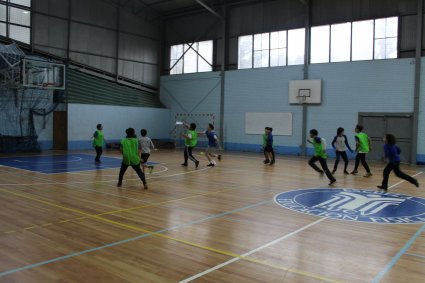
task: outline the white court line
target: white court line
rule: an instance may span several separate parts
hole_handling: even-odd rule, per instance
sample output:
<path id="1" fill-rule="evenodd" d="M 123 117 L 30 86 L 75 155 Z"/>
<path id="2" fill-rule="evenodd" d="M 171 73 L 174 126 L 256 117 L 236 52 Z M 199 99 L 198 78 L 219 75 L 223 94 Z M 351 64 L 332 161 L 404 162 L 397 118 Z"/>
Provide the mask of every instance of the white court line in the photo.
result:
<path id="1" fill-rule="evenodd" d="M 186 279 L 178 282 L 180 283 L 186 283 L 203 276 L 211 272 L 221 268 L 232 263 L 249 256 L 256 252 L 257 252 L 272 245 L 288 238 L 313 226 L 327 219 L 328 218 L 321 218 L 297 230 L 292 232 L 272 241 L 254 249 L 248 252 L 243 254 L 239 257 L 234 258 L 230 260 L 215 266 L 211 268 Z"/>
<path id="2" fill-rule="evenodd" d="M 23 163 L 41 164 L 49 164 L 66 163 L 77 162 L 83 160 L 81 157 L 72 156 L 72 155 L 69 157 L 74 157 L 78 158 L 76 160 L 58 161 L 50 161 L 46 162 L 40 161 L 32 161 L 18 160 L 14 160 L 12 161 Z"/>
<path id="3" fill-rule="evenodd" d="M 213 271 L 217 270 L 221 268 L 253 254 L 254 253 L 270 246 L 276 243 L 292 236 L 310 227 L 319 223 L 328 218 L 322 218 L 301 228 L 272 241 L 264 245 L 250 251 L 240 256 L 241 257 L 234 258 L 230 260 L 215 266 L 209 269 L 199 273 L 191 277 L 185 279 L 181 281 L 178 282 L 181 283 L 186 283 L 203 276 Z M 405 180 L 401 180 L 401 181 L 387 188 L 389 189 L 395 187 L 404 182 L 406 182 Z M 424 172 L 419 172 L 412 176 L 415 177 L 423 173 Z"/>
<path id="4" fill-rule="evenodd" d="M 160 171 L 156 171 L 150 174 L 157 174 L 165 172 L 169 170 L 169 168 L 165 166 L 161 165 L 156 165 L 156 167 L 160 167 L 164 168 L 164 169 Z M 92 176 L 94 175 L 92 174 L 87 173 L 71 172 L 65 172 L 65 173 L 77 175 Z M 100 176 L 111 176 L 116 177 L 119 175 L 117 174 L 103 174 Z M 104 169 L 98 169 L 101 170 L 106 170 Z M 110 169 L 112 168 L 108 168 L 106 169 Z M 147 175 L 146 172 L 145 175 Z M 113 167 L 112 169 L 114 169 Z"/>
<path id="5" fill-rule="evenodd" d="M 400 184 L 404 182 L 406 182 L 406 180 L 401 180 L 403 181 L 400 181 L 397 183 L 387 188 L 389 189 L 399 185 Z M 415 177 L 423 173 L 422 171 L 415 174 L 411 176 L 414 177 Z"/>
<path id="6" fill-rule="evenodd" d="M 70 184 L 68 185 L 77 184 L 85 184 L 100 183 L 104 183 L 115 182 L 118 180 L 113 180 L 91 181 L 87 181 L 65 182 L 56 182 L 34 183 L 28 183 L 24 184 L 24 183 L 17 184 L 11 183 L 9 184 L 5 183 L 0 183 L 0 186 L 23 186 L 44 185 L 65 185 Z M 177 176 L 182 175 L 191 174 L 211 169 L 210 167 L 205 167 L 207 168 L 198 169 L 187 172 L 177 173 L 175 174 L 165 175 L 154 177 L 146 178 L 147 180 L 152 179 L 165 178 Z M 135 179 L 124 179 L 127 181 L 136 180 L 140 180 L 137 178 L 133 178 Z M 35 172 L 31 171 L 29 171 L 33 173 Z M 49 175 L 51 174 L 47 174 L 45 175 Z"/>

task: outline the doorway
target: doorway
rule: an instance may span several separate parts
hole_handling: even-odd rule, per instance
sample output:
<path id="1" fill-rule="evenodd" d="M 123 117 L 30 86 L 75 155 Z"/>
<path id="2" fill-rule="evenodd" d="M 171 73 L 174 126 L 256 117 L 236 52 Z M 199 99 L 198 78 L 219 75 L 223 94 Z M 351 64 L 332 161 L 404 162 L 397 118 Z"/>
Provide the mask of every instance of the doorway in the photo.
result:
<path id="1" fill-rule="evenodd" d="M 397 141 L 397 145 L 401 150 L 400 159 L 401 157 L 401 162 L 407 163 L 411 163 L 412 135 L 413 113 L 359 113 L 358 121 L 360 125 L 363 125 L 365 133 L 369 134 L 372 144 L 372 150 L 368 155 L 368 159 L 378 161 L 382 160 L 384 154 L 383 149 L 384 142 L 383 141 L 385 134 L 389 133 L 395 135 Z"/>

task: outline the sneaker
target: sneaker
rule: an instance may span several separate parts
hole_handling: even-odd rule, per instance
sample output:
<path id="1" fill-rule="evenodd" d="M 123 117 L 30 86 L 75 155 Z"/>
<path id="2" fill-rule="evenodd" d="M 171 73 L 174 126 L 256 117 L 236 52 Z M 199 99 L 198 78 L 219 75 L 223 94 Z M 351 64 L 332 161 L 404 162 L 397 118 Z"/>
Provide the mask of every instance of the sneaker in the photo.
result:
<path id="1" fill-rule="evenodd" d="M 186 163 L 182 163 L 181 166 L 188 166 L 188 164 Z"/>
<path id="2" fill-rule="evenodd" d="M 332 186 L 335 184 L 336 180 L 333 180 L 327 185 Z"/>
<path id="3" fill-rule="evenodd" d="M 122 187 L 122 182 L 118 182 L 117 185 L 117 187 Z"/>
<path id="4" fill-rule="evenodd" d="M 210 163 L 206 166 L 210 167 L 214 167 L 215 165 L 216 164 Z"/>
<path id="5" fill-rule="evenodd" d="M 415 179 L 413 184 L 418 188 L 419 186 L 418 180 L 416 179 Z"/>
<path id="6" fill-rule="evenodd" d="M 367 178 L 372 176 L 372 173 L 369 172 L 367 173 L 362 177 L 366 177 Z"/>
<path id="7" fill-rule="evenodd" d="M 274 164 L 275 164 L 275 160 L 271 160 L 269 164 L 270 166 Z"/>
<path id="8" fill-rule="evenodd" d="M 333 176 L 336 172 L 336 170 L 333 170 L 332 173 Z"/>
<path id="9" fill-rule="evenodd" d="M 199 164 L 199 161 L 196 161 L 195 163 L 195 167 L 198 168 Z"/>
<path id="10" fill-rule="evenodd" d="M 356 175 L 358 174 L 358 171 L 357 170 L 354 170 L 349 174 Z"/>
<path id="11" fill-rule="evenodd" d="M 220 162 L 222 158 L 222 156 L 220 155 L 218 155 L 217 158 Z"/>
<path id="12" fill-rule="evenodd" d="M 319 172 L 320 177 L 323 177 L 324 175 L 324 171 L 320 171 L 322 172 Z"/>
<path id="13" fill-rule="evenodd" d="M 267 159 L 262 162 L 265 164 L 267 164 L 271 161 Z"/>
<path id="14" fill-rule="evenodd" d="M 152 174 L 154 167 L 155 166 L 148 166 L 149 170 L 149 173 Z"/>
<path id="15" fill-rule="evenodd" d="M 349 175 L 350 173 L 349 172 L 345 170 L 344 173 L 344 174 Z"/>
<path id="16" fill-rule="evenodd" d="M 387 193 L 388 189 L 387 191 L 387 188 L 382 187 L 384 186 L 378 185 L 377 187 L 381 193 Z"/>
<path id="17" fill-rule="evenodd" d="M 148 187 L 147 183 L 145 183 L 144 182 L 143 187 L 146 191 L 148 188 Z"/>

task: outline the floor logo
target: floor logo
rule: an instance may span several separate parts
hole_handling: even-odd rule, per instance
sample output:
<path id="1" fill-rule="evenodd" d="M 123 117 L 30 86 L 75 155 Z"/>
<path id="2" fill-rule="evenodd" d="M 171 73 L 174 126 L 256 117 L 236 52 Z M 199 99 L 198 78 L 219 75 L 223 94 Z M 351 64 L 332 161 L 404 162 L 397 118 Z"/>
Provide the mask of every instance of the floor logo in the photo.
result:
<path id="1" fill-rule="evenodd" d="M 275 202 L 288 209 L 308 214 L 323 217 L 351 221 L 393 224 L 404 224 L 425 223 L 425 199 L 402 194 L 390 193 L 382 194 L 377 192 L 366 190 L 342 189 L 326 189 L 312 188 L 292 191 L 281 193 L 275 196 Z"/>

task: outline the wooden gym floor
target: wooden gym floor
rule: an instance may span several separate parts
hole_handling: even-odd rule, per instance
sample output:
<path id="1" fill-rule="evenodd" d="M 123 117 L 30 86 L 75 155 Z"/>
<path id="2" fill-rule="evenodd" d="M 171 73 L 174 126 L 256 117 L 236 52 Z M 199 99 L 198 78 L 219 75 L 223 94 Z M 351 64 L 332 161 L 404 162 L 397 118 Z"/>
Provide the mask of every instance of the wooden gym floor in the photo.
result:
<path id="1" fill-rule="evenodd" d="M 425 282 L 425 224 L 382 224 L 335 220 L 296 212 L 278 205 L 274 200 L 275 195 L 292 190 L 310 188 L 328 188 L 326 177 L 322 178 L 308 166 L 306 159 L 279 155 L 275 166 L 263 166 L 261 154 L 226 153 L 218 166 L 209 169 L 204 156 L 198 155 L 202 165 L 196 170 L 191 162 L 187 168 L 181 166 L 182 151 L 161 150 L 152 154 L 151 160 L 160 163 L 151 174 L 147 173 L 149 190 L 141 190 L 141 183 L 130 167 L 127 172 L 122 189 L 116 187 L 118 168 L 48 174 L 0 166 L 0 282 L 275 282 Z M 374 177 L 343 175 L 340 164 L 335 188 L 374 189 L 381 181 L 383 163 L 369 163 Z M 417 188 L 390 175 L 390 192 L 425 198 L 425 175 L 422 167 L 404 165 L 402 170 L 417 177 L 423 188 Z M 120 158 L 119 152 L 105 152 L 104 157 Z M 53 152 L 48 154 L 68 154 L 65 152 Z M 81 152 L 92 156 L 94 152 Z M 327 160 L 331 167 L 333 160 Z M 351 160 L 349 170 L 354 166 Z"/>

